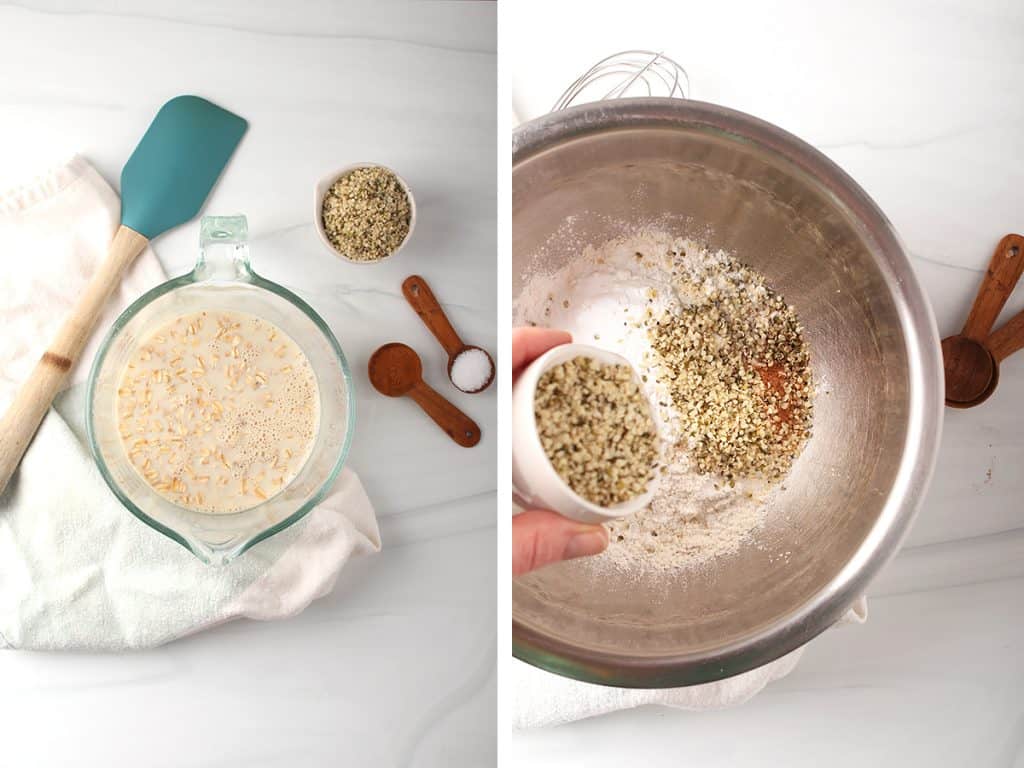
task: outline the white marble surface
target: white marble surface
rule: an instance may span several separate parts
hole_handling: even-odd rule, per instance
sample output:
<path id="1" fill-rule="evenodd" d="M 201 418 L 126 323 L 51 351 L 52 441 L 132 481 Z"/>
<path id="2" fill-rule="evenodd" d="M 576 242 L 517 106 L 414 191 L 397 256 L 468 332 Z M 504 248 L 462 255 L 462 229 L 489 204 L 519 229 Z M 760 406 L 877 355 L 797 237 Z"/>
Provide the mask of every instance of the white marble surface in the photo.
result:
<path id="1" fill-rule="evenodd" d="M 202 2 L 138 3 L 39 1 L 0 4 L 0 188 L 78 151 L 112 181 L 161 102 L 184 91 L 206 96 L 250 119 L 249 132 L 205 210 L 248 214 L 255 269 L 301 294 L 329 321 L 356 372 L 358 425 L 350 460 L 377 506 L 385 550 L 351 565 L 332 594 L 292 620 L 273 623 L 236 622 L 153 651 L 122 655 L 0 653 L 0 764 L 27 766 L 328 766 L 476 766 L 493 764 L 495 753 L 495 391 L 471 397 L 445 385 L 442 351 L 401 297 L 400 281 L 415 271 L 428 278 L 466 340 L 494 349 L 496 337 L 495 280 L 495 10 L 492 4 L 379 4 Z M 320 176 L 351 161 L 379 161 L 398 169 L 417 195 L 418 223 L 412 243 L 390 263 L 370 267 L 345 264 L 323 250 L 313 229 L 313 185 Z M 365 374 L 366 359 L 377 344 L 405 340 L 424 357 L 425 377 L 480 423 L 484 440 L 471 451 L 454 446 L 411 402 L 386 400 L 371 390 Z M 187 271 L 197 254 L 198 221 L 161 236 L 153 245 L 169 273 Z"/>
<path id="2" fill-rule="evenodd" d="M 502 65 L 519 118 L 546 113 L 566 85 L 601 57 L 630 47 L 662 50 L 688 68 L 694 98 L 724 104 L 769 120 L 819 147 L 857 179 L 887 213 L 907 243 L 918 276 L 930 297 L 943 336 L 959 329 L 997 240 L 1007 232 L 1024 230 L 1024 129 L 1024 6 L 1017 0 L 932 2 L 631 3 L 601 12 L 580 4 L 520 0 L 502 7 Z M 904 548 L 869 589 L 869 623 L 828 633 L 812 643 L 796 671 L 742 708 L 698 715 L 653 708 L 621 713 L 555 729 L 516 734 L 510 739 L 509 764 L 526 766 L 717 765 L 927 765 L 1024 766 L 1024 564 L 1024 353 L 1002 365 L 1000 389 L 986 405 L 970 411 L 947 411 L 937 474 Z M 1004 317 L 1024 307 L 1024 286 L 1012 298 Z"/>

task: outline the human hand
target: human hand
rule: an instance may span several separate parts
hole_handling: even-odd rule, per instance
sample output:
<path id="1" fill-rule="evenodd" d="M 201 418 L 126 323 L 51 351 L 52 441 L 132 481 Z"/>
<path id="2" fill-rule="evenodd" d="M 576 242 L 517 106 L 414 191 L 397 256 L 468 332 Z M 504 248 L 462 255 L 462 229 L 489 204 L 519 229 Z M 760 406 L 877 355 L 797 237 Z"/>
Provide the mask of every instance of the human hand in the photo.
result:
<path id="1" fill-rule="evenodd" d="M 567 559 L 598 554 L 606 549 L 608 542 L 608 532 L 603 526 L 575 522 L 549 510 L 531 509 L 514 516 L 512 522 L 513 576 L 517 576 L 545 565 Z M 512 350 L 513 382 L 530 362 L 553 347 L 571 342 L 571 335 L 564 331 L 538 328 L 517 328 L 512 330 Z"/>

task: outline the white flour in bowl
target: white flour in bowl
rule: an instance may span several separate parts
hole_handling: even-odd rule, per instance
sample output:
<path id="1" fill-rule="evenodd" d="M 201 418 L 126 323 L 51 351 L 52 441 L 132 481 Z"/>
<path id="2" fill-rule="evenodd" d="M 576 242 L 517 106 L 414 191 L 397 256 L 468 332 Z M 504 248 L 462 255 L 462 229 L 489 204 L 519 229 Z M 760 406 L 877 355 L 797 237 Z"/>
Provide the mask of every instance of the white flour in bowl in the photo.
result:
<path id="1" fill-rule="evenodd" d="M 631 361 L 644 377 L 646 393 L 655 406 L 661 435 L 667 446 L 668 465 L 660 483 L 659 492 L 648 509 L 608 524 L 611 542 L 607 551 L 593 561 L 594 567 L 609 567 L 633 573 L 670 573 L 700 565 L 712 559 L 737 550 L 763 522 L 774 486 L 763 480 L 736 479 L 733 487 L 713 474 L 701 474 L 692 469 L 684 426 L 666 387 L 658 382 L 661 362 L 652 349 L 647 322 L 704 301 L 721 292 L 741 292 L 754 303 L 755 313 L 769 317 L 768 292 L 759 276 L 736 272 L 736 262 L 723 251 L 712 252 L 701 245 L 654 228 L 607 242 L 599 247 L 587 246 L 579 257 L 552 274 L 535 273 L 528 276 L 513 309 L 513 324 L 560 328 L 571 332 L 575 341 L 615 351 Z"/>

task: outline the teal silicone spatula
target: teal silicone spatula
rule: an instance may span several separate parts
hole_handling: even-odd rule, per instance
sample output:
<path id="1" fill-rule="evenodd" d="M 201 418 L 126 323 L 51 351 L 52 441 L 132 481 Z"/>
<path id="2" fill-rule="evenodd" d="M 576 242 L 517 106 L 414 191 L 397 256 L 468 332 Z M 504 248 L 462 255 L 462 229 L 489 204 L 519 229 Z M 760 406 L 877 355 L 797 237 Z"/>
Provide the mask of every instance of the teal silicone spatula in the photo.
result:
<path id="1" fill-rule="evenodd" d="M 123 169 L 121 177 L 122 221 L 111 243 L 106 259 L 100 264 L 80 298 L 0 422 L 0 492 L 3 491 L 66 376 L 77 359 L 103 307 L 127 266 L 144 250 L 150 240 L 197 215 L 246 130 L 247 121 L 199 97 L 186 95 L 174 98 L 163 105 Z"/>

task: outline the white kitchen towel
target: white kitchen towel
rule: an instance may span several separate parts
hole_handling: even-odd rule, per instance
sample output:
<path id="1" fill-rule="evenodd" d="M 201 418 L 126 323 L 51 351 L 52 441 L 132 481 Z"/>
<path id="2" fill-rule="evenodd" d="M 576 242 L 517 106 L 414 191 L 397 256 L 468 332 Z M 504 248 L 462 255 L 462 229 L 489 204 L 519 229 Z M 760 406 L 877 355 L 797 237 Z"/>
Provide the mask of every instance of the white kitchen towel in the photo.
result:
<path id="1" fill-rule="evenodd" d="M 671 689 L 639 689 L 617 688 L 584 683 L 547 672 L 515 659 L 511 677 L 511 708 L 512 727 L 516 730 L 558 725 L 600 715 L 650 704 L 691 711 L 722 709 L 742 704 L 757 694 L 769 683 L 788 675 L 796 666 L 803 652 L 803 646 L 771 663 L 739 675 L 712 683 Z M 867 616 L 866 598 L 860 596 L 837 624 L 863 623 Z"/>
<path id="2" fill-rule="evenodd" d="M 56 410 L 51 409 L 0 502 L 0 647 L 42 650 L 71 649 L 111 650 L 154 646 L 234 618 L 274 619 L 293 615 L 332 589 L 338 574 L 351 555 L 379 551 L 381 541 L 374 511 L 356 475 L 346 468 L 329 496 L 301 522 L 261 543 L 222 569 L 207 566 L 182 547 L 135 519 L 109 492 L 79 436 Z M 0 413 L 5 409 L 105 252 L 119 221 L 120 204 L 115 192 L 86 161 L 76 158 L 33 183 L 0 196 L 0 324 Z M 80 410 L 80 392 L 98 341 L 118 313 L 140 293 L 165 279 L 152 250 L 147 249 L 125 276 L 70 380 L 73 390 L 61 397 Z"/>

